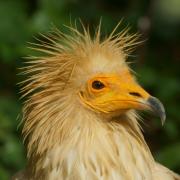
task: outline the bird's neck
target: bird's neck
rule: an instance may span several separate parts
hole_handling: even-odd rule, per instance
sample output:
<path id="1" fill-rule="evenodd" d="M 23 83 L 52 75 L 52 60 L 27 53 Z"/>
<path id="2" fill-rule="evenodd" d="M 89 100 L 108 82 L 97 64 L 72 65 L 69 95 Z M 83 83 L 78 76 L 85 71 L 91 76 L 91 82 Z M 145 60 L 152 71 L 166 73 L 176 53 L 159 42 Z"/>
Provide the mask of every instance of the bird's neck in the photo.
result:
<path id="1" fill-rule="evenodd" d="M 34 172 L 42 174 L 42 169 L 46 171 L 52 169 L 59 169 L 59 174 L 63 174 L 62 178 L 72 173 L 79 177 L 81 176 L 77 166 L 87 169 L 91 172 L 101 171 L 110 172 L 113 174 L 113 168 L 120 172 L 119 176 L 124 176 L 129 170 L 133 170 L 135 174 L 139 173 L 143 174 L 150 173 L 150 167 L 153 163 L 153 159 L 149 150 L 145 142 L 134 113 L 130 112 L 123 116 L 112 119 L 106 122 L 101 118 L 94 114 L 89 112 L 76 111 L 76 113 L 71 113 L 61 120 L 52 120 L 50 124 L 43 124 L 33 131 L 31 135 L 32 138 L 36 132 L 36 141 L 29 140 L 29 145 L 28 143 L 30 158 L 30 164 L 32 163 L 34 167 Z M 145 167 L 148 172 L 141 172 Z"/>

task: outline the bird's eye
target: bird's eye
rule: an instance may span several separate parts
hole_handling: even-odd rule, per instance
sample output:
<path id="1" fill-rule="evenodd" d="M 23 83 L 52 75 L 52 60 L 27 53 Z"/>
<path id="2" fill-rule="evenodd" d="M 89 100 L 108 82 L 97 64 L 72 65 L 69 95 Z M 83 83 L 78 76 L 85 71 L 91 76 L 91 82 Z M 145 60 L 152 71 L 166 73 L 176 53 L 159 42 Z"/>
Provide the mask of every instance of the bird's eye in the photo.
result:
<path id="1" fill-rule="evenodd" d="M 92 88 L 98 90 L 102 89 L 106 86 L 100 81 L 96 80 L 97 81 L 93 81 L 92 84 Z"/>

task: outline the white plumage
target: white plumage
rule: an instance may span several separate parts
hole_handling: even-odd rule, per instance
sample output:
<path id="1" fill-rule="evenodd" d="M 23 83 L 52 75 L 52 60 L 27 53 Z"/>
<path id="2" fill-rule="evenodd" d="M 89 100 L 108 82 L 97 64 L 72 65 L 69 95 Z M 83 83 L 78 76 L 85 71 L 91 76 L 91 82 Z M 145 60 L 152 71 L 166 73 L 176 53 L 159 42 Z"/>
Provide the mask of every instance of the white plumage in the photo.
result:
<path id="1" fill-rule="evenodd" d="M 84 32 L 80 33 L 77 29 L 70 28 L 71 35 L 64 34 L 57 30 L 50 36 L 45 37 L 47 41 L 36 47 L 35 49 L 46 54 L 39 57 L 32 57 L 24 71 L 29 77 L 24 83 L 22 90 L 27 99 L 23 109 L 23 117 L 24 123 L 23 132 L 27 147 L 28 164 L 25 170 L 16 175 L 14 179 L 47 180 L 179 180 L 179 176 L 155 162 L 147 145 L 142 134 L 138 121 L 136 110 L 155 108 L 150 101 L 151 96 L 139 86 L 132 74 L 126 61 L 130 51 L 137 43 L 137 35 L 128 35 L 127 29 L 117 34 L 114 33 L 116 28 L 108 38 L 100 41 L 100 27 L 98 27 L 95 37 L 91 38 L 88 32 L 84 27 Z M 153 98 L 159 113 L 163 114 L 163 107 L 157 99 Z"/>

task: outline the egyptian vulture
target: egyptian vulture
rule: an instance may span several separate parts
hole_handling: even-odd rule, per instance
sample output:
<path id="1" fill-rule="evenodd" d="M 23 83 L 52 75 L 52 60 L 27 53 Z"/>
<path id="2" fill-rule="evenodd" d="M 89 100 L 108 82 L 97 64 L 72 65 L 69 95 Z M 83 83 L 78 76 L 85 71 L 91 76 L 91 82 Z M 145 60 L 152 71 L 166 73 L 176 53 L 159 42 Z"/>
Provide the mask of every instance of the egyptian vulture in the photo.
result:
<path id="1" fill-rule="evenodd" d="M 152 96 L 141 87 L 136 80 L 133 72 L 128 65 L 128 60 L 132 49 L 139 43 L 137 34 L 131 35 L 128 32 L 128 28 L 116 34 L 117 26 L 109 36 L 105 38 L 101 38 L 101 31 L 99 25 L 93 37 L 90 35 L 89 30 L 82 26 L 81 32 L 77 28 L 69 27 L 70 33 L 65 34 L 56 28 L 49 36 L 42 35 L 41 43 L 35 45 L 33 49 L 41 53 L 38 57 L 30 57 L 22 73 L 28 77 L 23 83 L 22 91 L 23 95 L 26 99 L 23 109 L 23 133 L 27 150 L 28 163 L 26 168 L 15 175 L 14 179 L 19 180 L 180 180 L 179 176 L 155 161 L 144 139 L 139 122 L 138 110 L 149 110 L 155 112 L 161 119 L 163 123 L 165 119 L 165 111 L 161 102 L 156 98 Z"/>

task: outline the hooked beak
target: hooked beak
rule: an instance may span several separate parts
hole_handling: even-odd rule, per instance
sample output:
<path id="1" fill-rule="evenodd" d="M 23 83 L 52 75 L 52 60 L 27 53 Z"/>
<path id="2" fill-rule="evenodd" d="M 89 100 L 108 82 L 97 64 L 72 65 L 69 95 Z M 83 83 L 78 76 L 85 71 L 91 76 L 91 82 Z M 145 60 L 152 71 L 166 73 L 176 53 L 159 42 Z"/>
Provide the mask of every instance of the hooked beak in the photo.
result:
<path id="1" fill-rule="evenodd" d="M 142 87 L 137 84 L 130 84 L 132 85 L 128 85 L 128 90 L 127 89 L 126 87 L 125 89 L 126 93 L 128 91 L 129 93 L 130 96 L 128 96 L 127 95 L 126 100 L 129 100 L 128 101 L 126 105 L 128 107 L 130 107 L 134 109 L 141 110 L 149 110 L 159 117 L 160 117 L 162 125 L 165 123 L 166 116 L 165 109 L 163 105 L 160 100 L 155 97 L 152 96 L 147 93 Z M 134 102 L 136 103 L 131 103 Z"/>
<path id="2" fill-rule="evenodd" d="M 119 109 L 128 109 L 145 110 L 149 110 L 159 117 L 160 117 L 162 125 L 164 124 L 166 117 L 165 109 L 162 103 L 156 98 L 152 96 L 143 89 L 139 84 L 135 83 L 132 83 L 128 82 L 130 83 L 125 83 L 120 85 L 121 88 L 115 98 L 121 102 L 115 106 L 119 106 Z"/>
<path id="3" fill-rule="evenodd" d="M 160 117 L 162 125 L 165 123 L 166 116 L 165 109 L 163 105 L 160 101 L 160 100 L 155 97 L 152 97 L 152 96 L 148 98 L 147 103 L 150 108 L 154 113 Z"/>
<path id="4" fill-rule="evenodd" d="M 162 125 L 165 123 L 166 116 L 165 109 L 163 105 L 160 100 L 155 97 L 152 96 L 147 93 L 142 87 L 137 84 L 132 84 L 130 85 L 132 86 L 128 85 L 129 89 L 128 87 L 129 92 L 131 89 L 131 92 L 128 94 L 132 96 L 125 97 L 127 98 L 125 99 L 129 101 L 126 106 L 129 107 L 139 110 L 149 110 L 153 112 L 153 113 L 159 117 L 160 117 Z M 125 88 L 126 93 L 127 92 L 127 88 Z M 131 103 L 134 102 L 136 103 Z M 133 90 L 133 93 L 132 91 Z"/>
<path id="5" fill-rule="evenodd" d="M 148 110 L 152 111 L 156 115 L 160 117 L 163 126 L 166 118 L 166 115 L 165 110 L 163 105 L 157 98 L 153 97 L 148 93 L 137 83 L 132 79 L 129 76 L 124 79 L 123 76 L 121 77 L 115 75 L 111 75 L 111 76 L 98 77 L 98 80 L 105 83 L 106 86 L 99 90 L 94 90 L 92 91 L 90 87 L 87 92 L 80 93 L 81 100 L 89 107 L 98 112 L 102 112 L 106 114 L 117 113 L 123 113 L 131 109 L 140 110 Z"/>
<path id="6" fill-rule="evenodd" d="M 160 117 L 162 125 L 164 124 L 166 117 L 165 109 L 163 105 L 160 101 L 160 100 L 155 97 L 152 96 L 143 89 L 139 84 L 131 82 L 128 83 L 124 83 L 123 88 L 121 84 L 121 87 L 120 92 L 118 96 L 118 98 L 120 101 L 124 101 L 124 107 L 128 109 L 128 108 L 132 109 L 141 110 L 149 110 L 159 117 Z"/>

